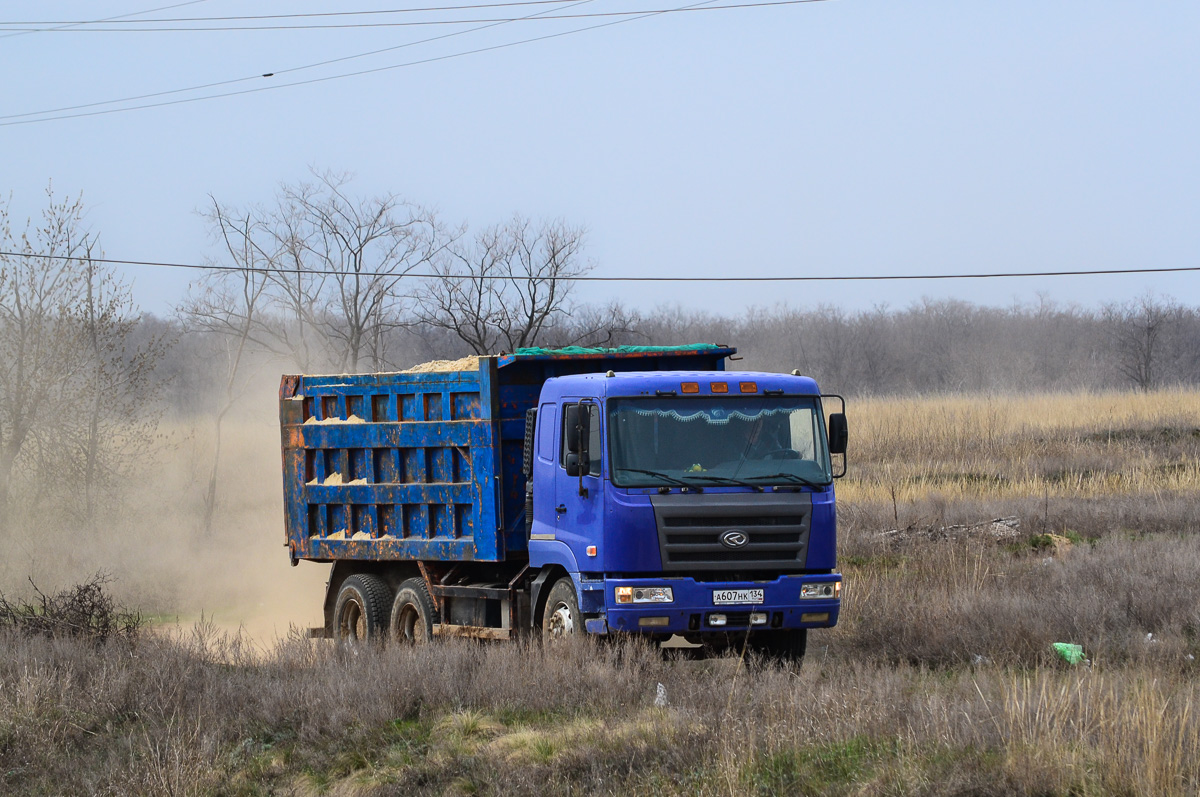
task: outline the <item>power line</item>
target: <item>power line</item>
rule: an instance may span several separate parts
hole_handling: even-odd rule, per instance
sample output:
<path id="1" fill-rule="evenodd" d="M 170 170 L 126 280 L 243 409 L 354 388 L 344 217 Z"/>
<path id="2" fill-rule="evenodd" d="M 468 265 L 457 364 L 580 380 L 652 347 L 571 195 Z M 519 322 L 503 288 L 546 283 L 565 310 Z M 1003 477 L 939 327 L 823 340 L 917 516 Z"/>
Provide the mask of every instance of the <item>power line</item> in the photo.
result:
<path id="1" fill-rule="evenodd" d="M 311 13 L 192 17 L 133 19 L 127 21 L 146 24 L 196 22 L 235 21 L 370 16 L 439 11 L 446 11 L 547 4 L 561 2 L 563 0 L 515 0 L 510 2 L 487 3 L 362 11 L 317 12 Z M 0 25 L 50 25 L 75 26 L 102 25 L 118 19 L 135 16 L 133 13 L 96 20 L 66 21 L 58 20 L 41 20 L 0 22 Z M 198 3 L 206 0 L 192 0 L 188 2 L 147 10 L 136 14 L 143 14 Z"/>
<path id="2" fill-rule="evenodd" d="M 108 100 L 17 114 L 0 115 L 0 126 L 4 126 L 4 120 L 41 116 L 161 97 L 237 84 L 316 68 L 377 55 L 467 34 L 506 24 L 506 22 L 498 22 L 464 30 L 456 31 L 401 44 L 339 57 L 294 67 L 270 69 L 258 74 L 208 83 Z M 587 4 L 594 0 L 582 0 L 562 7 L 568 9 Z M 569 0 L 535 0 L 560 5 Z M 194 101 L 231 95 L 227 94 L 195 98 Z M 73 114 L 56 118 L 74 118 L 91 114 Z M 53 119 L 37 119 L 27 123 L 55 120 Z M 123 108 L 117 110 L 135 110 L 139 108 Z M 150 104 L 142 107 L 157 107 L 157 104 Z M 270 88 L 283 88 L 287 86 L 274 86 Z M 545 12 L 535 12 L 531 17 Z M 206 0 L 192 0 L 197 3 Z"/>
<path id="3" fill-rule="evenodd" d="M 37 32 L 56 32 L 77 26 L 106 23 L 121 19 L 126 19 L 140 15 L 207 2 L 207 0 L 188 0 L 188 1 L 166 6 L 162 6 L 142 11 L 113 16 L 97 20 L 53 22 L 34 24 L 47 24 L 59 26 L 44 30 L 23 30 L 0 37 L 2 39 L 26 35 Z M 29 23 L 13 23 L 17 24 L 31 24 Z"/>
<path id="4" fill-rule="evenodd" d="M 135 110 L 169 106 L 255 93 L 349 78 L 431 63 L 538 42 L 640 20 L 657 15 L 664 12 L 647 12 L 640 15 L 554 33 L 412 61 L 305 80 L 196 97 L 178 99 L 118 108 L 52 116 L 35 119 L 20 119 L 0 122 L 0 127 L 39 123 L 43 122 L 112 114 Z M 690 9 L 710 4 L 715 0 L 704 0 L 703 2 L 682 6 L 675 10 Z M 830 0 L 788 0 L 794 3 L 807 3 L 826 2 Z M 486 27 L 506 23 L 495 23 Z M 269 73 L 262 77 L 273 77 Z"/>
<path id="5" fill-rule="evenodd" d="M 597 12 L 568 15 L 544 15 L 509 18 L 450 19 L 360 23 L 330 23 L 287 25 L 233 26 L 203 26 L 136 28 L 55 28 L 51 29 L 0 27 L 0 31 L 55 32 L 125 33 L 192 32 L 235 32 L 258 31 L 391 28 L 527 21 L 535 21 L 634 16 L 689 12 L 788 6 L 823 1 L 819 0 L 766 0 L 762 2 L 742 3 L 696 7 Z"/>
<path id="6" fill-rule="evenodd" d="M 584 276 L 562 277 L 563 281 L 609 282 L 710 283 L 747 282 L 752 283 L 897 281 L 1014 278 L 1029 277 L 1065 277 L 1199 272 L 1198 267 L 1167 267 L 1016 272 L 996 272 L 941 274 L 864 275 L 671 277 L 665 276 Z M 245 272 L 319 276 L 397 277 L 537 281 L 547 278 L 503 275 L 464 275 L 429 272 L 353 272 L 320 269 L 250 268 L 213 264 L 193 264 L 163 261 L 151 261 L 105 258 L 84 258 L 5 251 L 0 251 L 0 257 L 34 258 L 48 260 L 89 260 L 97 263 L 223 272 Z"/>

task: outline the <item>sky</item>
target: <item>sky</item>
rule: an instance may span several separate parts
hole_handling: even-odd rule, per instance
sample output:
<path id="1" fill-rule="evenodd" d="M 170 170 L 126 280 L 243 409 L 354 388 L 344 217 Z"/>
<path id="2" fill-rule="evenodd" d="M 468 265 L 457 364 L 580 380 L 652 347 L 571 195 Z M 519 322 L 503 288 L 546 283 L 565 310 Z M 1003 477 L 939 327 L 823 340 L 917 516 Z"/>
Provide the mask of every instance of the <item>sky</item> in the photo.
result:
<path id="1" fill-rule="evenodd" d="M 201 0 L 162 10 L 171 0 L 0 3 L 0 190 L 19 217 L 40 211 L 48 183 L 60 194 L 82 193 L 107 257 L 194 263 L 219 254 L 198 211 L 213 197 L 234 207 L 271 202 L 280 184 L 306 179 L 311 168 L 355 174 L 351 189 L 362 197 L 392 192 L 437 210 L 444 221 L 484 226 L 521 214 L 585 225 L 595 275 L 725 276 L 875 275 L 1200 266 L 1200 4 L 1057 0 L 986 2 L 843 0 L 665 14 L 469 55 L 457 54 L 627 18 L 522 21 L 505 24 L 271 31 L 95 32 L 95 25 L 14 35 L 11 23 L 90 20 L 145 12 L 128 19 L 395 9 L 468 4 L 468 0 L 364 0 L 354 3 Z M 852 283 L 730 284 L 580 284 L 576 295 L 587 302 L 617 299 L 643 310 L 670 303 L 708 313 L 740 314 L 750 306 L 835 304 L 853 311 L 943 297 L 994 305 L 1050 300 L 1092 306 L 1148 293 L 1200 304 L 1200 272 L 1188 274 Z M 678 8 L 684 0 L 593 0 L 495 8 L 301 20 L 328 23 L 500 18 Z M 248 77 L 221 88 L 166 95 L 154 103 L 429 60 L 342 79 L 154 108 L 19 124 L 43 116 L 13 116 Z M 183 297 L 194 272 L 122 266 L 142 310 L 168 315 Z M 317 62 L 398 46 L 382 54 L 286 73 Z"/>

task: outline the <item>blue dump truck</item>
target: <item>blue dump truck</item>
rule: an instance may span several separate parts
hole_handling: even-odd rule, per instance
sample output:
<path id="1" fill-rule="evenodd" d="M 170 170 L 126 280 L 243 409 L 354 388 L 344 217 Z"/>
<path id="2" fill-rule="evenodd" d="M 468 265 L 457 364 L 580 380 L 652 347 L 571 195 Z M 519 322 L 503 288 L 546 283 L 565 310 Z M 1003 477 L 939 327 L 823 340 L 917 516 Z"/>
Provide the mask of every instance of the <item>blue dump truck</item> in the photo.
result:
<path id="1" fill-rule="evenodd" d="M 292 559 L 332 563 L 324 606 L 325 626 L 314 633 L 346 640 L 426 641 L 439 635 L 500 639 L 539 629 L 546 636 L 632 633 L 662 640 L 678 635 L 711 651 L 743 642 L 772 656 L 803 657 L 808 629 L 836 625 L 840 606 L 841 575 L 836 571 L 834 478 L 844 473 L 847 431 L 842 398 L 822 395 L 813 379 L 799 375 L 725 371 L 734 348 L 707 346 L 534 349 L 470 360 L 467 370 L 282 377 L 280 407 L 287 544 Z M 840 411 L 824 417 L 830 399 Z"/>

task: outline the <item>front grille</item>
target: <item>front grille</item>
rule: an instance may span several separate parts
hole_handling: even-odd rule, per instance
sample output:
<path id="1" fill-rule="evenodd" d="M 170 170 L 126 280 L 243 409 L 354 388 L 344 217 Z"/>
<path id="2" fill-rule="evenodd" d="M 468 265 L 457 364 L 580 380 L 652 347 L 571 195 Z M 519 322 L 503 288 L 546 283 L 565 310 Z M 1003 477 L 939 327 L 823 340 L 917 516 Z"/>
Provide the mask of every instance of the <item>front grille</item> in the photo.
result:
<path id="1" fill-rule="evenodd" d="M 720 534 L 732 527 L 729 518 L 721 518 L 722 524 L 721 531 L 699 534 L 673 534 L 669 533 L 665 535 L 667 544 L 672 545 L 720 545 Z M 801 542 L 801 534 L 799 530 L 778 533 L 748 532 L 749 541 L 748 545 L 754 546 L 776 544 L 795 544 Z M 735 519 L 736 527 L 744 530 L 744 524 L 739 519 Z"/>
<path id="2" fill-rule="evenodd" d="M 805 562 L 812 509 L 810 493 L 720 493 L 686 494 L 652 495 L 651 500 L 656 515 L 663 569 L 698 571 L 772 569 L 777 570 L 802 569 Z M 732 549 L 721 542 L 722 535 L 731 530 L 741 531 L 747 539 L 744 545 Z"/>
<path id="3" fill-rule="evenodd" d="M 803 515 L 758 516 L 753 515 L 738 516 L 738 522 L 741 527 L 784 526 L 799 525 L 803 523 L 805 519 Z M 723 526 L 727 521 L 726 517 L 697 515 L 698 516 L 677 516 L 663 518 L 667 527 L 690 527 Z"/>
<path id="4" fill-rule="evenodd" d="M 718 555 L 722 562 L 734 563 L 755 562 L 762 562 L 769 561 L 774 564 L 797 561 L 798 548 L 791 550 L 730 550 L 723 548 L 718 551 L 704 551 L 678 550 L 672 551 L 672 561 L 677 563 L 690 562 L 708 562 L 714 559 L 714 555 Z"/>

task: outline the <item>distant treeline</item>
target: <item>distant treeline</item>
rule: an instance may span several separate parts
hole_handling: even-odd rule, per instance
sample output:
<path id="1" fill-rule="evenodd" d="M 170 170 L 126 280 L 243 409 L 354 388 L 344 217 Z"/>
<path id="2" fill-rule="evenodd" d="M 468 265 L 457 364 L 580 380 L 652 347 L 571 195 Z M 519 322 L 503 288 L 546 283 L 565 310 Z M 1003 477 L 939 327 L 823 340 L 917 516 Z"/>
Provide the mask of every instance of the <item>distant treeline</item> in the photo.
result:
<path id="1" fill-rule="evenodd" d="M 676 306 L 643 312 L 619 305 L 580 306 L 541 331 L 532 343 L 549 346 L 720 342 L 738 347 L 740 359 L 729 364 L 736 369 L 788 372 L 795 369 L 817 378 L 823 389 L 851 395 L 903 395 L 973 391 L 1015 391 L 1141 388 L 1200 383 L 1200 308 L 1183 306 L 1168 299 L 1147 296 L 1129 302 L 1092 309 L 1050 303 L 996 308 L 952 300 L 925 300 L 901 309 L 880 308 L 855 312 L 832 306 L 752 308 L 739 317 L 713 315 Z M 218 333 L 189 326 L 186 315 L 172 321 L 146 316 L 141 321 L 142 335 L 175 338 L 175 355 L 160 361 L 170 402 L 177 411 L 200 411 L 206 408 L 204 396 L 225 377 L 224 339 Z M 472 347 L 448 330 L 415 321 L 387 329 L 386 356 L 379 367 L 395 370 L 433 359 L 453 359 L 473 352 Z M 307 364 L 310 371 L 339 371 L 339 364 L 333 356 Z M 273 369 L 304 370 L 283 357 L 272 360 Z"/>

